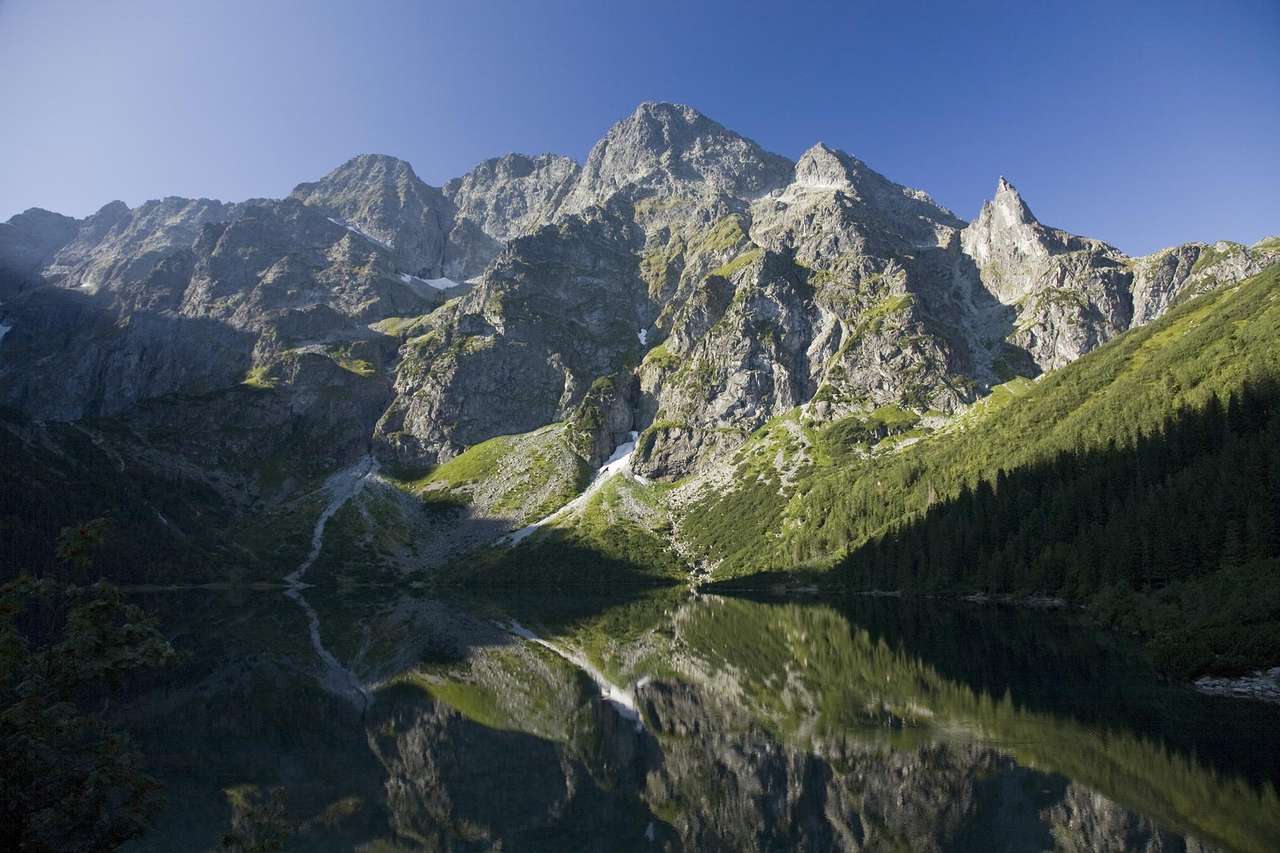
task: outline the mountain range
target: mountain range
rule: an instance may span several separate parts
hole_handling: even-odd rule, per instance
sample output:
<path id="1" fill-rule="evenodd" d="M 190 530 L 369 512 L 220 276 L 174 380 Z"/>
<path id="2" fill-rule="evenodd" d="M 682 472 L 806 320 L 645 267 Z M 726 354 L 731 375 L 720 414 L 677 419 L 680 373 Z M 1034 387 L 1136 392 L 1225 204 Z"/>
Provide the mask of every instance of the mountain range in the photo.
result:
<path id="1" fill-rule="evenodd" d="M 119 527 L 112 572 L 129 577 L 282 577 L 310 556 L 316 572 L 426 571 L 440 578 L 474 579 L 555 539 L 598 544 L 675 576 L 715 576 L 737 545 L 707 535 L 731 509 L 714 502 L 762 483 L 784 503 L 804 496 L 835 435 L 862 465 L 978 423 L 982 414 L 1089 354 L 1210 294 L 1250 282 L 1280 260 L 1280 240 L 1183 244 L 1142 257 L 1042 224 L 1006 178 L 971 222 L 848 154 L 818 142 L 793 163 L 686 106 L 646 102 L 606 132 L 583 163 L 555 154 L 493 158 L 440 188 L 427 185 L 402 159 L 362 154 L 283 198 L 233 202 L 169 197 L 130 208 L 117 200 L 82 220 L 33 208 L 0 225 L 0 435 L 10 480 L 5 545 L 18 560 L 40 563 L 40 547 L 63 525 L 107 514 Z M 787 553 L 783 514 L 759 523 L 756 569 L 836 557 L 865 538 Z M 731 512 L 744 519 L 764 503 L 753 498 Z"/>

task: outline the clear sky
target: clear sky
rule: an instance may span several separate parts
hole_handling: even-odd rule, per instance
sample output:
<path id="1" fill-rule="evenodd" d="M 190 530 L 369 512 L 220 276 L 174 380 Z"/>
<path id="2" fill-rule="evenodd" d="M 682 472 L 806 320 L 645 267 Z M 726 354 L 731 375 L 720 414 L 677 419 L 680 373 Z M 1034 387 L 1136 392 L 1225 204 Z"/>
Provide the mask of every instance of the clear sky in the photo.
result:
<path id="1" fill-rule="evenodd" d="M 514 151 L 556 151 L 581 159 L 606 128 L 646 99 L 685 102 L 774 151 L 795 158 L 817 140 L 849 151 L 897 181 L 924 189 L 965 218 L 973 217 L 1002 174 L 1016 184 L 1040 220 L 1140 253 L 1187 240 L 1254 239 L 1280 232 L 1280 1 L 1051 2 L 609 2 L 444 2 L 173 0 L 0 0 L 0 219 L 36 205 L 82 217 L 115 197 L 132 204 L 167 194 L 232 199 L 284 195 L 298 182 L 317 178 L 355 153 L 380 152 L 407 158 L 426 181 L 439 185 L 484 158 Z"/>

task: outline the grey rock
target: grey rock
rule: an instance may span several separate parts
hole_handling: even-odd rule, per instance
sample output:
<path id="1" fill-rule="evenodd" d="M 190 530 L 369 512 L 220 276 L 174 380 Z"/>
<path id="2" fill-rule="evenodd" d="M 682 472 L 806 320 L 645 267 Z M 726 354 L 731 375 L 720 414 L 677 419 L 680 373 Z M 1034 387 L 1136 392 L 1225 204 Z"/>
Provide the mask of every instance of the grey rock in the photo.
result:
<path id="1" fill-rule="evenodd" d="M 76 219 L 38 208 L 32 208 L 0 224 L 0 297 L 8 290 L 16 290 L 39 280 L 38 271 L 55 252 L 75 236 L 78 226 Z"/>
<path id="2" fill-rule="evenodd" d="M 730 131 L 688 106 L 646 101 L 632 115 L 614 125 L 593 148 L 574 185 L 559 210 L 558 216 L 578 214 L 590 207 L 602 205 L 619 194 L 637 204 L 636 215 L 642 225 L 653 227 L 728 203 L 730 210 L 787 182 L 793 165 L 783 157 L 764 151 L 758 144 Z"/>
<path id="3" fill-rule="evenodd" d="M 453 205 L 440 190 L 422 182 L 407 162 L 383 155 L 361 155 L 350 160 L 317 182 L 300 184 L 290 196 L 322 211 L 329 217 L 390 248 L 400 271 L 424 278 L 438 278 L 444 275 L 446 245 L 454 214 Z"/>
<path id="4" fill-rule="evenodd" d="M 719 463 L 768 420 L 803 406 L 806 419 L 820 422 L 890 406 L 955 413 L 1003 380 L 1057 368 L 1198 293 L 1252 275 L 1280 259 L 1280 242 L 1188 244 L 1135 260 L 1106 244 L 1042 225 L 1014 187 L 1003 179 L 974 222 L 967 224 L 919 190 L 898 185 L 849 154 L 818 143 L 793 164 L 685 106 L 647 102 L 604 134 L 582 167 L 567 157 L 513 155 L 486 161 L 441 189 L 424 184 L 407 163 L 387 156 L 361 155 L 281 201 L 155 200 L 132 210 L 117 201 L 81 221 L 33 209 L 0 226 L 0 402 L 42 419 L 119 413 L 168 394 L 207 394 L 251 380 L 311 388 L 315 358 L 339 370 L 332 379 L 364 389 L 375 372 L 384 409 L 367 423 L 369 440 L 386 456 L 418 464 L 442 461 L 487 438 L 572 421 L 582 458 L 598 464 L 632 430 L 644 429 L 633 463 L 636 472 L 671 478 Z M 441 292 L 426 280 L 442 278 L 470 284 Z"/>
<path id="5" fill-rule="evenodd" d="M 577 162 L 561 155 L 545 154 L 532 157 L 520 154 L 510 154 L 503 157 L 486 160 L 462 177 L 448 182 L 443 189 L 444 195 L 455 205 L 457 219 L 473 222 L 484 233 L 500 243 L 525 235 L 550 222 L 580 170 Z"/>

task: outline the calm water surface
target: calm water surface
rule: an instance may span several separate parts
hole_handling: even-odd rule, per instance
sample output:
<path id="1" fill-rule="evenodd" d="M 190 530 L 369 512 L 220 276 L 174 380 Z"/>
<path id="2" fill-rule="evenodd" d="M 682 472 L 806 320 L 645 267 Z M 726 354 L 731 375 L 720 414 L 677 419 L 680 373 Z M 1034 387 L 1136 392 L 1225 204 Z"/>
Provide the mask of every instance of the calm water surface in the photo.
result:
<path id="1" fill-rule="evenodd" d="M 695 595 L 683 590 L 646 591 L 607 599 L 574 590 L 555 595 L 446 600 L 400 590 L 335 592 L 312 588 L 292 598 L 279 590 L 164 592 L 141 596 L 189 656 L 169 681 L 118 710 L 166 789 L 167 810 L 135 850 L 982 850 L 1280 850 L 1280 706 L 1209 697 L 1160 681 L 1123 647 L 1060 616 L 997 608 L 869 598 L 762 600 Z"/>

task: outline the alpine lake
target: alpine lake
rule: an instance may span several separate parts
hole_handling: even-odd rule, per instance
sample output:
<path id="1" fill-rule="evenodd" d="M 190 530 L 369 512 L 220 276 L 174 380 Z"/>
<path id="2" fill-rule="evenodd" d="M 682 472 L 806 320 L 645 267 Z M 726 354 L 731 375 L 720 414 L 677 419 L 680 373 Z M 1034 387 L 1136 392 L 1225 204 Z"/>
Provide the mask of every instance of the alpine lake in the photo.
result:
<path id="1" fill-rule="evenodd" d="M 702 594 L 686 588 L 585 589 L 455 595 L 415 587 L 293 588 L 136 590 L 132 598 L 156 614 L 183 657 L 177 668 L 113 709 L 163 788 L 165 805 L 152 830 L 128 850 L 903 850 L 1280 850 L 1280 704 L 1210 696 L 1160 678 L 1123 642 L 1067 614 L 988 604 L 864 595 Z"/>

